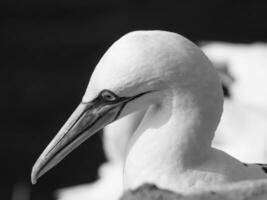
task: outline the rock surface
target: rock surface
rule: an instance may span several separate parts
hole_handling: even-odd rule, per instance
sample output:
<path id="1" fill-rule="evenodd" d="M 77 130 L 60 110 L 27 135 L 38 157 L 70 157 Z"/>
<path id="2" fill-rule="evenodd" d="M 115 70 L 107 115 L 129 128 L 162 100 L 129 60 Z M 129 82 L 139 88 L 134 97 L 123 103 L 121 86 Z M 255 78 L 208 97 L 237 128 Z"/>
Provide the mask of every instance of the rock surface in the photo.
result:
<path id="1" fill-rule="evenodd" d="M 256 181 L 244 181 L 236 183 L 223 186 L 219 186 L 211 190 L 207 189 L 204 191 L 188 195 L 177 194 L 171 191 L 160 189 L 155 186 L 156 185 L 146 184 L 140 187 L 135 190 L 126 192 L 121 198 L 120 200 L 267 200 L 267 180 L 258 180 Z"/>

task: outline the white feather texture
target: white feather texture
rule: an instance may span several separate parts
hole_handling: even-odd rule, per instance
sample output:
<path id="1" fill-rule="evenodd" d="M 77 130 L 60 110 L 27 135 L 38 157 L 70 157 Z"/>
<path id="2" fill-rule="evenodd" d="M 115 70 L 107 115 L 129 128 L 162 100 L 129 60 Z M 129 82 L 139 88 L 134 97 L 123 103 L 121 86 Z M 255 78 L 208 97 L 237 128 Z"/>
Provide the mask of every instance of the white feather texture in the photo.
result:
<path id="1" fill-rule="evenodd" d="M 97 65 L 83 99 L 84 103 L 93 100 L 101 90 L 106 89 L 111 90 L 119 96 L 131 97 L 147 91 L 151 92 L 127 104 L 121 113 L 120 118 L 140 110 L 145 113 L 133 134 L 128 145 L 128 135 L 124 141 L 128 146 L 124 161 L 124 189 L 134 189 L 144 183 L 153 183 L 160 187 L 183 193 L 187 193 L 220 184 L 250 179 L 261 179 L 267 176 L 258 168 L 244 166 L 241 162 L 227 154 L 211 147 L 211 143 L 222 113 L 223 97 L 220 80 L 210 61 L 198 47 L 185 38 L 177 34 L 163 31 L 137 31 L 126 35 L 113 44 Z M 125 148 L 121 148 L 123 152 Z"/>

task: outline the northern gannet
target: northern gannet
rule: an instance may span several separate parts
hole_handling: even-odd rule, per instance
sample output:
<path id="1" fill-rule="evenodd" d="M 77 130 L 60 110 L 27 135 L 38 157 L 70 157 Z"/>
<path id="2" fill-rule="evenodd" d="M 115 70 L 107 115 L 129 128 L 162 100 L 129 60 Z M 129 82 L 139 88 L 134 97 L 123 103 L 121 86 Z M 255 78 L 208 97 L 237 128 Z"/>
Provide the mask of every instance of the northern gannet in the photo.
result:
<path id="1" fill-rule="evenodd" d="M 257 166 L 247 166 L 224 152 L 211 147 L 212 140 L 223 110 L 223 94 L 220 80 L 210 61 L 198 47 L 187 39 L 178 34 L 164 31 L 135 31 L 124 36 L 117 41 L 108 49 L 95 68 L 84 96 L 81 103 L 35 163 L 32 172 L 32 182 L 36 183 L 37 179 L 57 164 L 70 152 L 100 129 L 116 120 L 136 111 L 145 110 L 145 116 L 130 140 L 124 163 L 124 189 L 131 189 L 146 183 L 154 183 L 159 187 L 182 193 L 186 193 L 220 184 L 250 179 L 262 179 L 267 177 L 262 169 Z"/>

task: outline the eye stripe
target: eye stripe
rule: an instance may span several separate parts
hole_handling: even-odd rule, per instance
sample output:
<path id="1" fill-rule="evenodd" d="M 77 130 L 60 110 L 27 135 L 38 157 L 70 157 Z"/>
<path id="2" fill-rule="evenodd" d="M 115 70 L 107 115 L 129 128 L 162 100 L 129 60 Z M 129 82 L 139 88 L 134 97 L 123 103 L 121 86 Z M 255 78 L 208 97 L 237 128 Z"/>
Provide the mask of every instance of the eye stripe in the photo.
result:
<path id="1" fill-rule="evenodd" d="M 126 98 L 128 99 L 124 102 L 116 116 L 115 115 L 114 121 L 117 120 L 117 119 L 120 115 L 122 111 L 128 102 L 129 102 L 135 99 L 148 93 L 152 92 L 153 91 L 149 91 L 141 93 L 140 94 L 130 98 Z M 126 97 L 121 97 L 124 98 Z"/>
<path id="2" fill-rule="evenodd" d="M 118 96 L 113 92 L 107 89 L 102 90 L 100 93 L 99 93 L 97 97 L 92 100 L 88 102 L 81 102 L 84 104 L 93 103 L 97 103 L 97 102 L 99 103 L 105 101 L 103 102 L 110 103 L 115 103 L 119 102 L 124 101 L 132 100 L 141 96 L 148 93 L 153 92 L 153 90 L 144 92 L 132 97 L 120 97 Z M 117 100 L 109 101 L 102 98 L 102 94 L 103 92 L 107 92 L 117 98 L 115 99 Z"/>
<path id="3" fill-rule="evenodd" d="M 123 104 L 120 109 L 116 115 L 114 119 L 114 121 L 117 120 L 117 119 L 120 115 L 125 106 L 126 106 L 127 102 L 123 103 Z"/>

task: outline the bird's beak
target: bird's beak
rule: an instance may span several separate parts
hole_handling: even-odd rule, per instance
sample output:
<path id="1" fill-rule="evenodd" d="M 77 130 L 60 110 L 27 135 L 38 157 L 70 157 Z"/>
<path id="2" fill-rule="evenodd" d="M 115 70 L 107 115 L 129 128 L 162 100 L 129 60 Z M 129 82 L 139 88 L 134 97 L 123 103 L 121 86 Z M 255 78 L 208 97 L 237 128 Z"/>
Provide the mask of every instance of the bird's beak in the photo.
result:
<path id="1" fill-rule="evenodd" d="M 127 102 L 127 99 L 119 102 L 110 104 L 103 102 L 95 101 L 87 103 L 81 103 L 70 117 L 65 124 L 40 156 L 33 167 L 31 176 L 32 184 L 36 183 L 37 179 L 40 177 L 57 164 L 66 156 L 83 142 L 99 130 L 116 119 Z"/>

